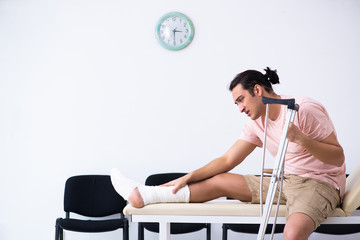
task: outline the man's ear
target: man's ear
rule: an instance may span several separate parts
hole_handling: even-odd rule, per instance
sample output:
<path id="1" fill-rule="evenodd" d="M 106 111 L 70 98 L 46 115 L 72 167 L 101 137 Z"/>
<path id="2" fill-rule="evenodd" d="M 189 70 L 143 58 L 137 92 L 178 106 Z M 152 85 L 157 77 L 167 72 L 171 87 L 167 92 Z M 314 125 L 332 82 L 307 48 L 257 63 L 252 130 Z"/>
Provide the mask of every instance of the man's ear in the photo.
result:
<path id="1" fill-rule="evenodd" d="M 263 94 L 263 88 L 258 84 L 257 83 L 254 87 L 254 94 L 258 96 L 262 96 Z"/>

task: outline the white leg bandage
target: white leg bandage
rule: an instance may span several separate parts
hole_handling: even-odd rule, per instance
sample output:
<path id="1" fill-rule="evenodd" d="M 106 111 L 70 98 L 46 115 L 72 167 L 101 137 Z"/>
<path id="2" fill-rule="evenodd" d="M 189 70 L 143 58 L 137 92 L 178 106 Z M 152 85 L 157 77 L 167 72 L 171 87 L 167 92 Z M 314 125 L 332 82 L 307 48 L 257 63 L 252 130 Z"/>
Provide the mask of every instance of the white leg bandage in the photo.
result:
<path id="1" fill-rule="evenodd" d="M 137 187 L 145 205 L 154 203 L 158 203 L 183 202 L 188 203 L 190 199 L 190 191 L 188 185 L 178 190 L 176 194 L 172 193 L 174 186 L 167 187 L 151 186 L 146 186 L 139 183 L 128 178 L 122 174 L 119 170 L 114 168 L 111 171 L 110 175 L 112 184 L 118 194 L 120 194 L 126 201 L 134 189 Z"/>
<path id="2" fill-rule="evenodd" d="M 156 203 L 170 203 L 183 202 L 188 203 L 190 199 L 190 191 L 188 186 L 187 185 L 184 187 L 180 189 L 174 194 L 172 191 L 174 187 L 174 186 L 167 187 L 153 186 L 149 186 L 139 185 L 138 189 L 143 199 L 144 205 Z"/>
<path id="3" fill-rule="evenodd" d="M 121 173 L 119 170 L 114 168 L 115 169 L 112 169 L 110 174 L 111 180 L 113 186 L 117 192 L 119 194 L 126 200 L 128 200 L 129 196 L 134 189 L 140 185 L 139 183 L 128 178 L 122 174 Z"/>

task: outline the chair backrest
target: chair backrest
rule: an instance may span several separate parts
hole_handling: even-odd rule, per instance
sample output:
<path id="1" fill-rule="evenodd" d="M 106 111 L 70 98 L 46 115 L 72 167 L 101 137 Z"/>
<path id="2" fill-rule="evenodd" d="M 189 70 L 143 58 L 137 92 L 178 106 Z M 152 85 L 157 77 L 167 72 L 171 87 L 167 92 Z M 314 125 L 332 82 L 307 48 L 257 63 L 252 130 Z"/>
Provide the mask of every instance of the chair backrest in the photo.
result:
<path id="1" fill-rule="evenodd" d="M 346 180 L 346 188 L 342 206 L 341 206 L 344 211 L 346 215 L 349 215 L 355 211 L 360 205 L 360 165 L 355 169 L 353 170 Z"/>
<path id="2" fill-rule="evenodd" d="M 160 174 L 155 174 L 148 176 L 145 182 L 145 185 L 152 186 L 160 185 L 168 182 L 183 176 L 187 174 L 185 173 L 158 173 Z"/>
<path id="3" fill-rule="evenodd" d="M 66 181 L 64 197 L 64 212 L 71 212 L 90 217 L 99 217 L 108 216 L 113 214 L 122 213 L 123 208 L 126 206 L 126 201 L 116 192 L 111 183 L 110 176 L 108 175 L 83 175 L 79 176 L 75 176 L 71 177 Z"/>

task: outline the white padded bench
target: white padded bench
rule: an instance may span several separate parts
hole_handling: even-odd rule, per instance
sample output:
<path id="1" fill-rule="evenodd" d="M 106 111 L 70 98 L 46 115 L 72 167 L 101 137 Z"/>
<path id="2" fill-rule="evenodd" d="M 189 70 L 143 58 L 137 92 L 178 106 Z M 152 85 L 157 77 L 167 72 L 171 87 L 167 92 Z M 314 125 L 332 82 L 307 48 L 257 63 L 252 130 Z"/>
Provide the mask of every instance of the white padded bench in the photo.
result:
<path id="1" fill-rule="evenodd" d="M 124 214 L 129 217 L 130 221 L 135 222 L 159 222 L 159 240 L 170 240 L 170 223 L 226 223 L 259 224 L 261 221 L 259 204 L 253 204 L 243 203 L 237 200 L 215 200 L 203 203 L 171 203 L 151 204 L 141 208 L 135 208 L 128 204 L 124 209 Z M 356 210 L 360 205 L 360 166 L 358 166 L 350 175 L 347 179 L 344 200 L 342 206 L 334 210 L 331 215 L 322 224 L 360 224 L 360 210 Z M 286 223 L 285 215 L 286 209 L 286 205 L 280 205 L 278 214 L 277 223 L 282 224 Z M 271 217 L 268 223 L 272 223 L 274 219 Z M 273 213 L 276 207 L 275 205 L 272 210 Z"/>

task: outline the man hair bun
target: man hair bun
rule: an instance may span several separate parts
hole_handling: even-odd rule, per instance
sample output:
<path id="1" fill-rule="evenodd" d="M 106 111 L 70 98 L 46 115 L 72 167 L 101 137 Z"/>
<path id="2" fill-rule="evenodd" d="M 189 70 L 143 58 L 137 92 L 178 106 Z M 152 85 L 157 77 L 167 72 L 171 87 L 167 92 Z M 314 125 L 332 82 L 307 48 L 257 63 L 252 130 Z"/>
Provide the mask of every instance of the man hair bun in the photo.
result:
<path id="1" fill-rule="evenodd" d="M 264 77 L 265 75 L 266 80 L 270 82 L 272 84 L 279 84 L 280 82 L 279 83 L 279 78 L 277 74 L 277 71 L 276 70 L 272 70 L 268 67 L 265 69 L 264 69 L 266 73 L 265 73 Z"/>

